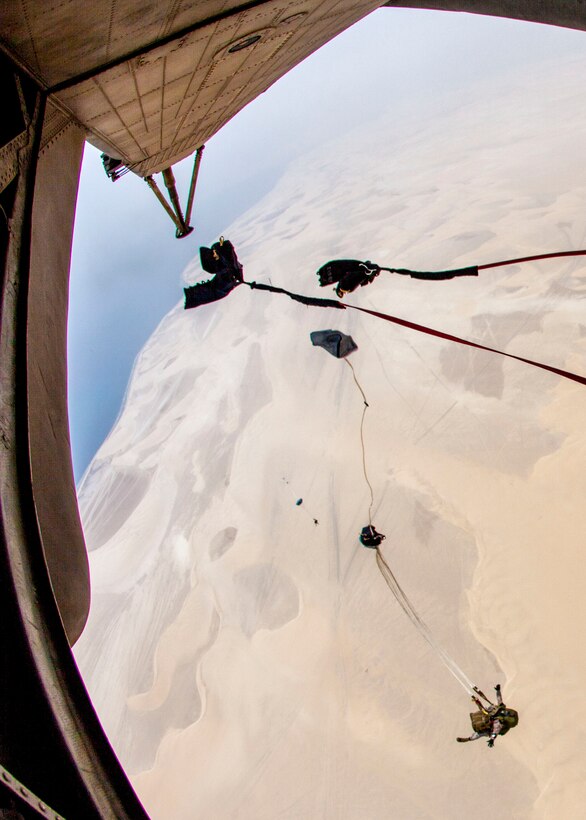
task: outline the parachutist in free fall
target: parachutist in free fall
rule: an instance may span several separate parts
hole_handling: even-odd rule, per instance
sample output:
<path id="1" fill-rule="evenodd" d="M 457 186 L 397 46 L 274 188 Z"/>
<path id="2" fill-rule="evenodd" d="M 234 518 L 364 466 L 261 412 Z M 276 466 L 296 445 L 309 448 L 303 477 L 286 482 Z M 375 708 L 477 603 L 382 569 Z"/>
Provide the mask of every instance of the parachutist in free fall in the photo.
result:
<path id="1" fill-rule="evenodd" d="M 473 732 L 468 738 L 457 737 L 457 741 L 461 743 L 476 740 L 482 737 L 488 737 L 488 747 L 493 748 L 496 736 L 502 736 L 518 724 L 518 714 L 516 710 L 507 707 L 503 702 L 500 684 L 496 684 L 495 688 L 497 699 L 497 704 L 493 704 L 479 689 L 474 688 L 478 695 L 486 701 L 488 708 L 484 706 L 478 698 L 472 697 L 479 710 L 470 714 Z"/>

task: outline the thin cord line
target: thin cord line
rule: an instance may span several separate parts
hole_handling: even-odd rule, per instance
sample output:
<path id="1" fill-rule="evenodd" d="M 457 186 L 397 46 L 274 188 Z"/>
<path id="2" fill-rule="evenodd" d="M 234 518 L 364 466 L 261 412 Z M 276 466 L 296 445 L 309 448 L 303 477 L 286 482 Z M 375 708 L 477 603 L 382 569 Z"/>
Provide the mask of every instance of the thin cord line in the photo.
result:
<path id="1" fill-rule="evenodd" d="M 437 641 L 427 625 L 418 614 L 397 580 L 377 545 L 376 550 L 376 559 L 378 568 L 388 587 L 405 613 L 422 636 L 436 653 L 446 668 L 470 696 L 474 697 L 476 689 L 474 684 Z M 360 427 L 363 473 L 370 492 L 370 503 L 368 511 L 369 524 L 372 528 L 372 510 L 374 502 L 374 495 L 373 488 L 368 476 L 366 461 L 366 453 L 364 439 L 364 425 L 366 412 L 369 407 L 364 391 L 358 380 L 353 365 L 346 357 L 344 360 L 351 369 L 354 381 L 363 399 L 363 409 Z"/>
<path id="2" fill-rule="evenodd" d="M 364 438 L 364 424 L 366 412 L 369 407 L 369 405 L 364 392 L 358 380 L 354 369 L 350 361 L 346 357 L 344 360 L 351 369 L 354 381 L 362 396 L 364 404 L 361 421 L 360 430 L 360 435 L 362 454 L 363 473 L 370 492 L 370 504 L 368 510 L 368 516 L 369 526 L 372 526 L 372 510 L 374 503 L 374 492 L 368 476 L 366 464 L 366 456 Z"/>
<path id="3" fill-rule="evenodd" d="M 426 641 L 435 651 L 446 668 L 470 696 L 474 697 L 476 689 L 474 684 L 437 641 L 426 623 L 421 619 L 397 580 L 377 545 L 376 550 L 376 559 L 379 570 L 388 587 L 403 610 L 415 627 Z M 373 488 L 368 476 L 366 461 L 366 454 L 364 438 L 364 425 L 366 413 L 369 407 L 364 391 L 357 378 L 354 368 L 346 357 L 344 360 L 351 369 L 354 381 L 363 399 L 363 409 L 360 427 L 363 473 L 370 492 L 370 503 L 368 511 L 369 526 L 372 526 L 372 510 L 374 503 L 374 495 Z"/>
<path id="4" fill-rule="evenodd" d="M 475 685 L 436 640 L 429 628 L 417 613 L 401 587 L 382 554 L 377 546 L 376 551 L 377 566 L 387 585 L 403 610 L 426 641 L 436 652 L 447 669 L 471 697 L 475 696 L 476 689 Z"/>

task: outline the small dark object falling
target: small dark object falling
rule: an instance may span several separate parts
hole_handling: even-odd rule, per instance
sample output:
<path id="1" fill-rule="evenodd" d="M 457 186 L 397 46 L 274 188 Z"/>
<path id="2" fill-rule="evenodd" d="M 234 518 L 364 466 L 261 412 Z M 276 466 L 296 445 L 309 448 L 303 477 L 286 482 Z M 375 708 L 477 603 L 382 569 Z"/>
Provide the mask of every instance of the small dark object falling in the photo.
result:
<path id="1" fill-rule="evenodd" d="M 362 545 L 368 548 L 376 549 L 386 537 L 384 534 L 378 533 L 373 525 L 363 526 L 359 539 Z"/>

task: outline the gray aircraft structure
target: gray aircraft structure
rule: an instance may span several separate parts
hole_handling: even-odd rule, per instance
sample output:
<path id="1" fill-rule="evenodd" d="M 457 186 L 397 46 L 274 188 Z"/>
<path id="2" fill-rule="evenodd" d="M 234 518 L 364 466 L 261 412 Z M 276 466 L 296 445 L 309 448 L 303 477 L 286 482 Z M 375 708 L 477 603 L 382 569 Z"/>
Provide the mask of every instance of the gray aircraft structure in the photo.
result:
<path id="1" fill-rule="evenodd" d="M 194 152 L 247 104 L 312 52 L 379 6 L 475 12 L 586 30 L 586 5 L 578 0 L 453 0 L 385 2 L 378 0 L 251 0 L 240 4 L 226 0 L 93 0 L 1 0 L 0 5 L 0 81 L 2 92 L 0 127 L 0 260 L 3 273 L 0 308 L 0 586 L 1 660 L 0 669 L 0 815 L 14 817 L 147 818 L 107 740 L 81 681 L 70 648 L 82 632 L 89 611 L 90 591 L 87 556 L 77 506 L 68 432 L 66 338 L 69 270 L 73 224 L 83 145 L 87 139 L 112 159 L 115 175 L 130 170 L 156 187 L 152 175 L 163 170 L 172 195 L 171 165 Z M 177 208 L 169 209 L 180 236 L 189 223 Z"/>

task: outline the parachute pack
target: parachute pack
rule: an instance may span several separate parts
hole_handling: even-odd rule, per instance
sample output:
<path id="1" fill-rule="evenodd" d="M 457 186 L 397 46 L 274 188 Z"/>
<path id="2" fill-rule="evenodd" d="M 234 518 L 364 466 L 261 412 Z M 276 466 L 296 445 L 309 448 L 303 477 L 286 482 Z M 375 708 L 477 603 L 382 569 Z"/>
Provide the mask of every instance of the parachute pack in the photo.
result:
<path id="1" fill-rule="evenodd" d="M 480 733 L 485 733 L 491 730 L 491 717 L 485 712 L 479 710 L 469 714 L 473 731 Z"/>
<path id="2" fill-rule="evenodd" d="M 317 272 L 320 287 L 336 284 L 335 292 L 341 298 L 346 294 L 354 291 L 359 287 L 368 285 L 382 272 L 379 266 L 368 261 L 364 262 L 357 260 L 333 260 L 321 267 Z"/>
<path id="3" fill-rule="evenodd" d="M 185 300 L 185 310 L 213 302 L 224 298 L 243 282 L 243 268 L 238 259 L 235 249 L 231 242 L 221 237 L 219 241 L 213 244 L 210 248 L 200 246 L 200 259 L 203 270 L 214 275 L 212 279 L 184 288 Z"/>
<path id="4" fill-rule="evenodd" d="M 229 270 L 233 272 L 236 277 L 242 280 L 243 267 L 239 261 L 233 245 L 230 241 L 220 237 L 219 241 L 213 244 L 210 248 L 204 247 L 200 247 L 200 263 L 205 272 L 216 274 L 225 270 Z"/>
<path id="5" fill-rule="evenodd" d="M 382 271 L 408 276 L 415 279 L 431 281 L 439 281 L 452 279 L 465 276 L 478 276 L 479 266 L 470 266 L 458 269 L 439 271 L 415 271 L 403 268 L 382 267 L 375 263 L 369 261 L 349 260 L 331 260 L 317 270 L 317 275 L 320 287 L 336 284 L 335 292 L 341 299 L 345 295 L 354 291 L 358 288 L 371 284 Z"/>

